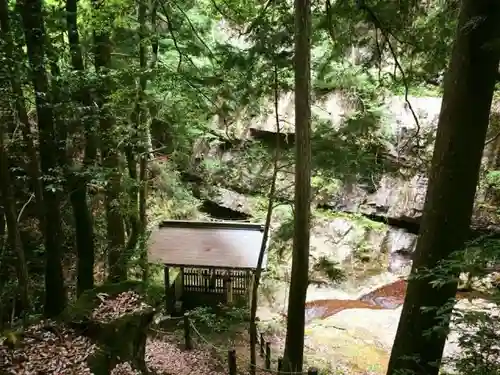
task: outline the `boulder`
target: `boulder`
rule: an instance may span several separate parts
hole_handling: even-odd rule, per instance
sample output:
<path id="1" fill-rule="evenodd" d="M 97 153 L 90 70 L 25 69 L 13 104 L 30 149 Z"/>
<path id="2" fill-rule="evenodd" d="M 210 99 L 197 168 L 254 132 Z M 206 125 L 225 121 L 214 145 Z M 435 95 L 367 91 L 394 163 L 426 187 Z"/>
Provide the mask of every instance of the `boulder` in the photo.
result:
<path id="1" fill-rule="evenodd" d="M 89 367 L 95 375 L 106 375 L 111 374 L 113 369 L 126 363 L 139 373 L 147 374 L 145 359 L 145 348 L 148 329 L 156 313 L 156 309 L 145 302 L 144 298 L 145 292 L 143 283 L 129 281 L 122 283 L 105 285 L 83 293 L 77 301 L 64 312 L 63 317 L 65 323 L 81 334 L 89 338 L 98 345 L 99 349 L 88 360 Z"/>

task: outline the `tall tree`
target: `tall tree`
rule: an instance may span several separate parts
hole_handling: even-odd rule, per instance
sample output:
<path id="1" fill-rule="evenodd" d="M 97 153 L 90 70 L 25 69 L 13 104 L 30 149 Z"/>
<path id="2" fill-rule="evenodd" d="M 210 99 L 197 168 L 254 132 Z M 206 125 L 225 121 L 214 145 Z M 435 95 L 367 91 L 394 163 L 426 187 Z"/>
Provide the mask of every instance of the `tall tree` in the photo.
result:
<path id="1" fill-rule="evenodd" d="M 7 76 L 10 82 L 16 110 L 17 118 L 21 124 L 21 130 L 27 153 L 29 157 L 28 164 L 28 172 L 34 193 L 37 207 L 37 214 L 39 222 L 40 232 L 45 235 L 45 225 L 43 195 L 43 190 L 38 152 L 37 151 L 33 140 L 33 136 L 20 79 L 21 76 L 19 66 L 14 61 L 14 55 L 15 47 L 12 35 L 9 14 L 8 4 L 7 0 L 0 0 L 0 24 L 4 46 L 4 52 L 6 59 L 11 62 L 5 66 L 8 69 Z"/>
<path id="2" fill-rule="evenodd" d="M 285 371 L 302 371 L 303 361 L 305 314 L 305 306 L 308 281 L 310 230 L 311 169 L 311 123 L 310 82 L 311 68 L 310 64 L 311 54 L 311 5 L 310 0 L 295 0 L 295 7 L 295 117 L 296 140 L 295 173 L 295 205 L 293 251 L 290 292 L 288 301 L 287 330 L 284 356 L 285 364 Z"/>
<path id="3" fill-rule="evenodd" d="M 77 252 L 77 295 L 80 295 L 85 290 L 93 288 L 94 282 L 94 264 L 95 252 L 93 223 L 87 199 L 87 180 L 85 175 L 78 171 L 69 175 L 70 199 L 72 206 L 75 223 L 76 244 Z M 88 168 L 94 164 L 96 156 L 96 149 L 94 131 L 94 120 L 92 114 L 93 103 L 89 87 L 84 85 L 76 92 L 75 101 L 83 107 L 85 114 L 83 118 L 86 142 L 85 147 L 84 163 Z M 83 61 L 82 50 L 80 44 L 77 20 L 78 9 L 77 0 L 66 0 L 66 10 L 67 14 L 66 21 L 68 33 L 68 39 L 70 47 L 72 68 L 77 72 L 83 75 L 85 70 Z M 79 77 L 83 81 L 84 77 Z"/>
<path id="4" fill-rule="evenodd" d="M 112 48 L 108 25 L 99 25 L 94 31 L 95 57 L 95 66 L 102 78 L 97 90 L 96 101 L 99 108 L 99 115 L 101 142 L 101 152 L 104 166 L 109 176 L 106 191 L 105 201 L 107 225 L 109 279 L 114 282 L 125 280 L 127 276 L 127 254 L 125 254 L 125 234 L 124 219 L 120 207 L 120 196 L 122 192 L 122 186 L 120 166 L 120 157 L 117 140 L 115 135 L 116 125 L 113 115 L 109 107 L 113 85 L 109 70 L 112 68 L 111 53 Z M 93 0 L 94 13 L 110 11 L 103 8 L 103 1 Z"/>
<path id="5" fill-rule="evenodd" d="M 253 283 L 251 295 L 250 330 L 250 374 L 256 375 L 256 358 L 257 334 L 257 326 L 256 322 L 258 303 L 258 289 L 260 284 L 260 280 L 262 272 L 262 267 L 270 233 L 272 216 L 275 205 L 275 200 L 277 180 L 279 171 L 279 161 L 281 153 L 280 146 L 280 140 L 281 134 L 280 130 L 279 107 L 279 84 L 278 69 L 275 63 L 274 68 L 274 105 L 275 119 L 276 139 L 275 150 L 273 160 L 273 171 L 271 179 L 268 197 L 268 205 L 267 209 L 263 235 L 255 272 L 253 279 Z"/>
<path id="6" fill-rule="evenodd" d="M 432 270 L 442 259 L 448 259 L 453 252 L 462 249 L 468 235 L 479 171 L 489 120 L 489 115 L 500 56 L 498 41 L 500 37 L 500 3 L 496 0 L 463 0 L 451 59 L 444 85 L 444 92 L 421 227 L 412 273 L 414 277 L 410 279 L 402 313 L 389 364 L 387 375 L 407 373 L 438 375 L 452 308 L 442 309 L 455 296 L 457 283 L 435 286 L 438 276 L 426 271 L 424 277 L 418 275 L 423 269 Z"/>
<path id="7" fill-rule="evenodd" d="M 1 202 L 4 208 L 5 214 L 5 220 L 7 225 L 8 241 L 11 248 L 15 253 L 17 257 L 16 267 L 18 282 L 19 297 L 21 302 L 20 310 L 26 312 L 29 307 L 29 302 L 28 285 L 29 281 L 28 276 L 28 269 L 23 245 L 21 241 L 17 218 L 16 202 L 14 196 L 9 167 L 9 161 L 6 142 L 4 135 L 9 123 L 13 122 L 12 112 L 8 102 L 5 100 L 0 101 L 0 182 Z M 0 91 L 4 99 L 9 97 L 9 90 L 4 86 Z M 4 84 L 8 82 L 4 81 Z"/>
<path id="8" fill-rule="evenodd" d="M 139 61 L 141 72 L 137 89 L 136 103 L 132 115 L 132 121 L 135 128 L 136 155 L 132 155 L 130 147 L 126 149 L 130 176 L 135 184 L 131 190 L 131 200 L 133 213 L 130 218 L 132 232 L 126 247 L 130 251 L 139 243 L 140 253 L 140 261 L 142 269 L 142 279 L 147 280 L 149 273 L 147 258 L 146 232 L 147 226 L 146 204 L 147 194 L 147 174 L 148 160 L 152 155 L 151 128 L 151 116 L 148 116 L 146 97 L 146 90 L 151 74 L 155 69 L 158 57 L 157 16 L 158 2 L 153 1 L 150 7 L 150 16 L 151 34 L 149 38 L 147 34 L 147 1 L 140 0 L 138 4 L 139 41 Z M 146 46 L 147 40 L 151 39 L 151 58 L 148 65 L 147 60 L 148 55 Z M 137 162 L 136 158 L 139 158 L 139 176 L 136 172 Z"/>
<path id="9" fill-rule="evenodd" d="M 45 29 L 43 18 L 41 0 L 18 0 L 18 6 L 21 11 L 28 55 L 35 96 L 35 100 L 39 133 L 39 146 L 41 166 L 44 184 L 43 196 L 46 225 L 45 240 L 46 267 L 45 274 L 45 301 L 44 310 L 46 315 L 50 317 L 56 316 L 65 308 L 67 297 L 65 289 L 61 262 L 62 258 L 62 238 L 60 204 L 60 199 L 57 184 L 57 139 L 54 124 L 51 94 L 44 61 Z"/>
<path id="10" fill-rule="evenodd" d="M 125 150 L 129 174 L 132 181 L 130 189 L 130 200 L 131 206 L 129 216 L 130 232 L 126 248 L 126 252 L 131 252 L 136 248 L 142 231 L 139 212 L 139 187 L 140 183 L 137 172 L 137 156 L 142 159 L 141 155 L 145 154 L 145 146 L 142 135 L 146 126 L 145 122 L 144 99 L 147 82 L 146 70 L 147 66 L 146 39 L 147 35 L 146 19 L 147 7 L 145 0 L 140 0 L 138 4 L 139 42 L 139 64 L 141 72 L 137 89 L 137 95 L 135 105 L 132 114 L 132 136 L 129 144 Z M 143 268 L 146 263 L 144 261 Z"/>

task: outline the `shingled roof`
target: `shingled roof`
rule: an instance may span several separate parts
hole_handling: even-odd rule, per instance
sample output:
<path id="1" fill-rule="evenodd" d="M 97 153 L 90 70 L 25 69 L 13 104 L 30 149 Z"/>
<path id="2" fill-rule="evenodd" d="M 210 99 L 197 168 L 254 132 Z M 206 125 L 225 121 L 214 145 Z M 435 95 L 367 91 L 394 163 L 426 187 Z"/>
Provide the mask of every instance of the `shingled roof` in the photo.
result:
<path id="1" fill-rule="evenodd" d="M 232 222 L 188 221 L 173 220 L 162 222 L 159 226 L 151 235 L 149 243 L 148 256 L 149 262 L 162 264 L 175 267 L 204 267 L 234 269 L 256 269 L 263 235 L 263 226 L 259 224 Z M 265 269 L 267 257 L 265 255 L 263 265 Z"/>

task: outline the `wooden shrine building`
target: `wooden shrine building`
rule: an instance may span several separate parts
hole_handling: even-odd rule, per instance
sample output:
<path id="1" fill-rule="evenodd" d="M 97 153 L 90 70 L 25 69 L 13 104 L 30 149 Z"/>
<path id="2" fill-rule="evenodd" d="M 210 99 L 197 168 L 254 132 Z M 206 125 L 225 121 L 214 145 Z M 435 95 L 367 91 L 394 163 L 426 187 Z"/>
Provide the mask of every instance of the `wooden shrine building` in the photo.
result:
<path id="1" fill-rule="evenodd" d="M 183 221 L 173 220 L 162 222 L 159 226 L 151 235 L 149 244 L 148 255 L 149 263 L 164 264 L 165 285 L 167 300 L 167 307 L 170 312 L 189 309 L 199 306 L 212 306 L 222 303 L 248 304 L 253 282 L 253 276 L 256 269 L 263 236 L 263 226 L 259 224 L 233 222 Z M 266 264 L 266 254 L 263 263 L 263 270 Z"/>

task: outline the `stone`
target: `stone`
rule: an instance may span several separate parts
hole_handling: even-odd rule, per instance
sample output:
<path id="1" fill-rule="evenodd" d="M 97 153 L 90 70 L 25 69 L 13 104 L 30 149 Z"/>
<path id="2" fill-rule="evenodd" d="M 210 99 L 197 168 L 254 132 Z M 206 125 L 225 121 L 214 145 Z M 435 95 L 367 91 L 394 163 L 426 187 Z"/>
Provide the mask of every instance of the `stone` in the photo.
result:
<path id="1" fill-rule="evenodd" d="M 99 350 L 89 358 L 88 363 L 94 375 L 108 375 L 115 366 L 126 361 L 135 369 L 146 375 L 145 350 L 148 328 L 153 322 L 156 311 L 154 307 L 147 305 L 140 299 L 136 299 L 136 295 L 142 296 L 145 292 L 144 286 L 141 282 L 128 281 L 117 284 L 107 284 L 85 292 L 81 295 L 75 303 L 67 308 L 63 314 L 63 320 L 68 326 L 97 343 Z M 111 300 L 125 293 L 129 295 L 136 300 L 132 302 L 138 307 L 123 311 L 117 310 L 109 315 L 110 307 L 101 310 L 108 314 L 98 316 L 93 313 L 103 307 L 103 301 Z"/>

